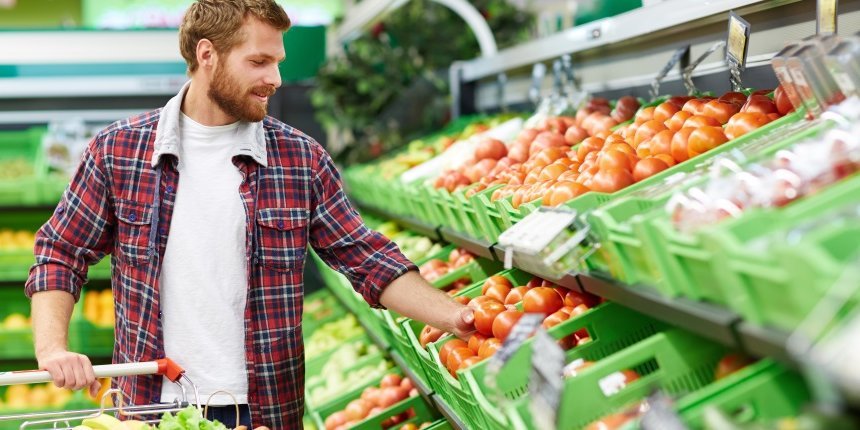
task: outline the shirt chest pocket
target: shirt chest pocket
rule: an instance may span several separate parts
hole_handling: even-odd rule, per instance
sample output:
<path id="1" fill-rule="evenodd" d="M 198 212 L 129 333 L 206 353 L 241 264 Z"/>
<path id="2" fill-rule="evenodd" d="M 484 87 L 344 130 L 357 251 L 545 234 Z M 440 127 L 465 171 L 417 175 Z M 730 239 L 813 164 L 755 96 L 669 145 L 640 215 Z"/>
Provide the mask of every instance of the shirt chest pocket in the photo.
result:
<path id="1" fill-rule="evenodd" d="M 116 200 L 117 232 L 117 245 L 115 250 L 120 260 L 126 264 L 136 266 L 148 260 L 150 256 L 150 237 L 153 212 L 151 205 L 149 204 L 125 200 Z"/>
<path id="2" fill-rule="evenodd" d="M 268 267 L 276 270 L 289 271 L 301 267 L 305 257 L 307 242 L 307 230 L 309 211 L 305 208 L 265 208 L 257 210 L 257 243 L 256 256 L 262 266 Z"/>

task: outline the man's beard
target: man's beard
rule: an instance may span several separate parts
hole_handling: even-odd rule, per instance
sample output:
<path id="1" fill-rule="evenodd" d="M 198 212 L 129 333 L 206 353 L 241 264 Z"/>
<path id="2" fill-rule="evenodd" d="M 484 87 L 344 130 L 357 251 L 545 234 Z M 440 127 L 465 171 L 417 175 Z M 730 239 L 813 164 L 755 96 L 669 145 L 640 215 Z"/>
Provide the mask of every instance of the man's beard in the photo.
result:
<path id="1" fill-rule="evenodd" d="M 226 64 L 219 64 L 215 71 L 208 95 L 225 113 L 242 121 L 251 122 L 260 122 L 266 116 L 268 103 L 260 103 L 250 97 L 252 93 L 268 96 L 274 95 L 275 88 L 271 86 L 261 86 L 244 91 L 232 74 L 227 69 Z"/>

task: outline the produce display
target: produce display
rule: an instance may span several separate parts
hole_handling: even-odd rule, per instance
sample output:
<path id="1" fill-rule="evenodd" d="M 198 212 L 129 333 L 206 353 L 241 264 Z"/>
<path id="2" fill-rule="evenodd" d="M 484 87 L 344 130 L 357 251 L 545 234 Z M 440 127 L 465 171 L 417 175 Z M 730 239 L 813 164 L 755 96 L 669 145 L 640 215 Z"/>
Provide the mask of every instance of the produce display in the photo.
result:
<path id="1" fill-rule="evenodd" d="M 14 180 L 16 179 L 30 177 L 34 175 L 34 168 L 31 162 L 26 159 L 8 159 L 4 160 L 0 160 L 0 180 Z"/>
<path id="2" fill-rule="evenodd" d="M 107 289 L 99 291 L 87 291 L 83 293 L 83 299 L 84 303 L 83 314 L 84 318 L 95 325 L 107 328 L 113 328 L 115 320 L 114 305 L 114 299 L 112 290 Z"/>
<path id="3" fill-rule="evenodd" d="M 360 341 L 345 344 L 334 351 L 326 355 L 327 359 L 318 374 L 310 375 L 306 378 L 306 384 L 309 395 L 306 402 L 315 405 L 321 405 L 341 395 L 345 392 L 355 387 L 377 379 L 391 368 L 391 364 L 387 361 L 380 358 L 378 362 L 361 365 L 367 357 L 379 357 L 381 352 L 376 345 L 369 345 Z"/>
<path id="4" fill-rule="evenodd" d="M 35 242 L 35 233 L 30 231 L 22 230 L 13 230 L 4 228 L 0 230 L 0 252 L 7 251 L 31 251 Z"/>
<path id="5" fill-rule="evenodd" d="M 475 257 L 467 251 L 457 248 L 450 253 L 446 261 L 441 259 L 435 258 L 427 261 L 419 267 L 419 272 L 423 278 L 429 282 L 433 282 L 445 275 L 474 261 Z M 451 288 L 457 289 L 459 285 L 452 285 Z"/>
<path id="6" fill-rule="evenodd" d="M 358 323 L 354 315 L 349 314 L 338 320 L 325 324 L 311 334 L 309 338 L 305 339 L 305 355 L 308 360 L 312 359 L 339 346 L 345 341 L 361 335 L 365 332 Z"/>
<path id="7" fill-rule="evenodd" d="M 418 397 L 418 392 L 409 378 L 404 378 L 394 372 L 383 376 L 378 386 L 372 386 L 367 388 L 361 393 L 360 397 L 349 402 L 344 409 L 333 413 L 324 418 L 325 430 L 336 430 L 347 429 L 369 417 L 375 416 L 410 397 Z M 403 422 L 415 417 L 415 412 L 412 408 L 382 421 L 381 428 L 386 429 L 394 427 Z"/>

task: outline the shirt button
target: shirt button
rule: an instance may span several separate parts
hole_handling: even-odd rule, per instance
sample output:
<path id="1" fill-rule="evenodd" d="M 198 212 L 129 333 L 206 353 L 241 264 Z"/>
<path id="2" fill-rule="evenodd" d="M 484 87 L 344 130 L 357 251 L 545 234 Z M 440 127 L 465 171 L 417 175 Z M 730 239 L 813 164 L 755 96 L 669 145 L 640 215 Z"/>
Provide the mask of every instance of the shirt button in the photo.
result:
<path id="1" fill-rule="evenodd" d="M 283 221 L 278 221 L 277 223 L 277 227 L 279 228 L 283 228 L 284 226 L 284 225 Z"/>
<path id="2" fill-rule="evenodd" d="M 133 222 L 136 221 L 136 214 L 133 213 L 128 216 L 129 220 Z"/>
<path id="3" fill-rule="evenodd" d="M 159 234 L 164 235 L 166 234 L 166 229 L 164 228 L 160 228 L 159 230 Z"/>
<path id="4" fill-rule="evenodd" d="M 171 186 L 167 186 L 166 189 L 166 190 L 168 193 L 172 193 L 174 190 L 175 189 Z"/>
<path id="5" fill-rule="evenodd" d="M 64 211 L 65 210 L 63 206 L 59 206 L 56 211 L 58 214 L 62 214 Z"/>

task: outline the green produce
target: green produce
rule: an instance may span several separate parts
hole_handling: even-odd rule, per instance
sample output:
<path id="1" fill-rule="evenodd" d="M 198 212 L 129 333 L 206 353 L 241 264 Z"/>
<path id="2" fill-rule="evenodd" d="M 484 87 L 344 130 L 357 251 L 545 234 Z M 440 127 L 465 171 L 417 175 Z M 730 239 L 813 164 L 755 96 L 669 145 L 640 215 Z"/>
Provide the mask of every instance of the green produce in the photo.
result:
<path id="1" fill-rule="evenodd" d="M 343 370 L 353 365 L 360 359 L 380 352 L 379 347 L 361 342 L 354 342 L 345 344 L 332 353 L 326 363 L 322 368 L 319 374 L 311 376 L 307 379 L 307 384 L 311 386 L 323 383 L 336 375 L 342 374 Z M 342 379 L 342 376 L 337 377 Z"/>
<path id="2" fill-rule="evenodd" d="M 211 421 L 204 418 L 201 410 L 193 406 L 189 406 L 181 411 L 177 412 L 176 415 L 169 413 L 165 413 L 157 427 L 147 426 L 146 429 L 155 430 L 228 430 L 225 425 L 217 421 Z"/>
<path id="3" fill-rule="evenodd" d="M 354 315 L 350 314 L 341 319 L 325 324 L 311 334 L 306 343 L 305 353 L 307 359 L 311 359 L 342 344 L 344 341 L 364 333 L 363 329 L 358 323 Z"/>
<path id="4" fill-rule="evenodd" d="M 0 160 L 0 180 L 11 180 L 33 176 L 34 174 L 34 168 L 32 164 L 25 159 L 9 159 L 7 160 Z"/>
<path id="5" fill-rule="evenodd" d="M 409 236 L 401 234 L 391 238 L 398 246 L 403 254 L 412 261 L 418 261 L 424 259 L 441 251 L 443 246 L 433 243 L 430 239 L 422 236 Z"/>
<path id="6" fill-rule="evenodd" d="M 380 378 L 392 368 L 391 362 L 382 361 L 378 363 L 362 367 L 342 374 L 338 371 L 328 374 L 324 380 L 324 385 L 318 386 L 310 390 L 309 403 L 313 405 L 321 405 L 331 400 L 340 396 L 358 386 L 371 382 Z"/>

